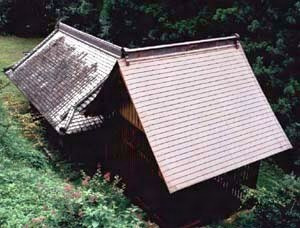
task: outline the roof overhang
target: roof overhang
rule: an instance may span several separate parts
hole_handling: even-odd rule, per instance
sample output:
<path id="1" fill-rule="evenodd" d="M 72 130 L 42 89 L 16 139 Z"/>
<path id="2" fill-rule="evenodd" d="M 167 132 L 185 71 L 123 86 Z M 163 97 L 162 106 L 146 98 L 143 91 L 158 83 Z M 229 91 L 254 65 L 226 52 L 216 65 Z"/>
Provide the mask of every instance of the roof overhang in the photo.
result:
<path id="1" fill-rule="evenodd" d="M 85 116 L 83 113 L 99 94 L 105 82 L 114 69 L 119 69 L 145 133 L 170 193 L 172 193 L 286 150 L 292 148 L 290 143 L 274 114 L 256 79 L 243 50 L 237 34 L 226 37 L 131 49 L 123 48 L 77 30 L 60 22 L 54 31 L 31 52 L 5 72 L 11 80 L 60 134 L 70 134 L 100 127 L 103 121 L 103 116 Z"/>
<path id="2" fill-rule="evenodd" d="M 239 35 L 227 37 L 166 45 L 132 49 L 124 48 L 124 58 L 118 60 L 122 76 L 139 117 L 148 140 L 169 191 L 172 193 L 247 165 L 292 148 L 290 143 L 273 112 L 256 79 L 239 41 Z"/>
<path id="3" fill-rule="evenodd" d="M 91 117 L 84 115 L 84 110 L 95 98 L 101 89 L 104 82 L 108 77 L 113 69 L 118 59 L 121 58 L 122 49 L 118 46 L 80 31 L 67 25 L 62 23 L 58 23 L 54 31 L 20 61 L 5 71 L 6 74 L 10 79 L 21 91 L 37 109 L 57 131 L 60 134 L 71 134 L 93 129 L 100 127 L 105 117 L 101 115 Z"/>

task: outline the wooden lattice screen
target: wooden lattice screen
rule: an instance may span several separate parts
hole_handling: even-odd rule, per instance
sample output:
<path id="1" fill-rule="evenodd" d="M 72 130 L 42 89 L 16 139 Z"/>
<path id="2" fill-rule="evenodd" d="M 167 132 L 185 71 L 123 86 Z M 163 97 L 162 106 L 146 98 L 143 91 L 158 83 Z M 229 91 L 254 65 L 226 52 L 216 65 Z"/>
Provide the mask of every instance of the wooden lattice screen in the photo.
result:
<path id="1" fill-rule="evenodd" d="M 243 194 L 242 186 L 244 185 L 253 188 L 257 187 L 256 186 L 257 177 L 259 169 L 260 162 L 256 162 L 256 163 L 251 164 L 232 171 L 222 175 L 215 177 L 214 180 L 219 186 L 232 195 L 240 199 L 242 198 Z"/>

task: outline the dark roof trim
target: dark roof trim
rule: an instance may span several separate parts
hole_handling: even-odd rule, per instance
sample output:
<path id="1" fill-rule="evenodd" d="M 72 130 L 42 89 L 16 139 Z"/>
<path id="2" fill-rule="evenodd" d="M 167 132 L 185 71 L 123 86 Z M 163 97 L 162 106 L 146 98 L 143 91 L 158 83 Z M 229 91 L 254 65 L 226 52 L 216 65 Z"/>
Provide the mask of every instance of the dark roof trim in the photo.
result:
<path id="1" fill-rule="evenodd" d="M 83 32 L 65 24 L 61 22 L 60 22 L 56 25 L 58 30 L 71 36 L 78 40 L 79 40 L 90 45 L 93 45 L 93 47 L 99 48 L 107 53 L 116 57 L 120 58 L 122 53 L 122 49 L 121 47 L 104 40 Z"/>
<path id="2" fill-rule="evenodd" d="M 235 35 L 224 37 L 207 39 L 192 41 L 175 43 L 163 45 L 150 46 L 146 47 L 138 48 L 128 48 L 124 47 L 122 50 L 123 52 L 123 56 L 136 58 L 139 57 L 143 57 L 159 53 L 163 53 L 178 52 L 193 50 L 203 48 L 219 46 L 237 42 L 239 40 L 240 36 L 236 33 Z"/>

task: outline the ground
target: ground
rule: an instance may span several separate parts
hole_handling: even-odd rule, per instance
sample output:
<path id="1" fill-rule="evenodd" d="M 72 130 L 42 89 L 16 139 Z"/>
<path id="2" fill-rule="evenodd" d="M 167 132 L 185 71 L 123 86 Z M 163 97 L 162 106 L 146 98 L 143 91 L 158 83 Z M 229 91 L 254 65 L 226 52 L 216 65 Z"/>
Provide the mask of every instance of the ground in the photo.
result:
<path id="1" fill-rule="evenodd" d="M 10 36 L 0 36 L 0 156 L 0 227 L 126 227 L 144 227 L 144 222 L 139 219 L 140 210 L 132 205 L 122 194 L 122 190 L 114 185 L 115 181 L 104 179 L 100 173 L 94 179 L 78 174 L 77 182 L 69 181 L 73 171 L 67 168 L 70 166 L 63 161 L 53 162 L 46 156 L 44 151 L 47 145 L 43 137 L 43 130 L 40 123 L 30 114 L 28 102 L 16 87 L 11 84 L 2 71 L 3 68 L 10 66 L 20 59 L 29 51 L 40 42 L 40 38 L 27 39 Z"/>
<path id="2" fill-rule="evenodd" d="M 0 180 L 0 227 L 18 227 L 28 225 L 34 227 L 42 224 L 44 220 L 58 220 L 58 214 L 65 210 L 74 209 L 72 204 L 65 203 L 71 208 L 65 208 L 65 204 L 62 206 L 61 202 L 65 200 L 66 196 L 66 191 L 70 192 L 74 183 L 70 183 L 68 179 L 71 175 L 71 171 L 65 172 L 66 166 L 57 167 L 58 164 L 50 162 L 43 152 L 46 145 L 42 136 L 42 130 L 39 122 L 34 119 L 29 112 L 29 105 L 27 101 L 17 88 L 11 84 L 1 70 L 0 75 Z M 38 38 L 28 39 L 11 36 L 0 36 L 0 70 L 11 65 L 22 58 L 26 52 L 30 51 L 42 39 Z M 267 188 L 271 188 L 277 183 L 277 179 L 282 177 L 283 173 L 267 163 L 264 162 L 260 171 L 258 182 L 258 186 Z M 108 221 L 115 219 L 123 211 L 128 212 L 126 208 L 131 206 L 125 203 L 125 207 L 115 212 L 108 207 L 109 215 L 113 214 L 113 217 L 106 217 Z M 235 219 L 236 215 L 224 222 L 231 225 Z M 99 220 L 87 220 L 87 225 L 89 221 L 94 225 L 99 224 Z M 93 209 L 96 211 L 103 208 L 99 206 Z M 122 198 L 120 201 L 122 204 L 127 201 Z M 62 215 L 64 216 L 68 215 L 72 219 L 74 218 L 68 213 Z M 111 197 L 111 193 L 107 193 L 106 198 Z M 53 227 L 60 224 L 52 223 Z M 132 221 L 132 217 L 127 219 Z"/>
<path id="3" fill-rule="evenodd" d="M 4 76 L 3 69 L 8 67 L 15 63 L 23 57 L 24 57 L 25 53 L 32 49 L 35 46 L 41 41 L 41 38 L 36 38 L 30 39 L 20 38 L 13 36 L 3 37 L 5 36 L 0 36 L 0 82 L 2 86 L 6 84 L 6 83 L 10 81 Z M 24 102 L 26 101 L 19 91 L 18 91 L 11 83 L 7 89 L 6 87 L 5 94 L 2 90 L 1 96 L 2 98 L 4 94 L 5 96 L 9 92 L 15 96 L 18 97 L 18 102 Z"/>

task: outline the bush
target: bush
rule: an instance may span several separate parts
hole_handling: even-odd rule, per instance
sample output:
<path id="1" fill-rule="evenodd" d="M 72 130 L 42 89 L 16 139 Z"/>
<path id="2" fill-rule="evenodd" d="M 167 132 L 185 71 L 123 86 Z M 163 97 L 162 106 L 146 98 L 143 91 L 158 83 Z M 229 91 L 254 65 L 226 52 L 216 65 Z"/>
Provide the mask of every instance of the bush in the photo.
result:
<path id="1" fill-rule="evenodd" d="M 251 219 L 253 227 L 272 228 L 279 228 L 283 227 L 290 228 L 295 228 L 300 227 L 300 178 L 291 175 L 287 175 L 281 180 L 277 180 L 281 183 L 274 186 L 273 190 L 269 190 L 263 187 L 256 190 L 252 189 L 248 190 L 246 196 L 244 200 L 244 204 L 250 204 L 254 203 L 253 212 L 253 218 Z"/>
<path id="2" fill-rule="evenodd" d="M 8 117 L 6 110 L 2 107 L 0 102 L 0 167 L 1 171 L 0 176 L 0 227 L 21 227 L 29 223 L 34 217 L 47 217 L 51 216 L 51 211 L 54 203 L 62 193 L 62 187 L 63 181 L 58 175 L 53 172 L 46 158 L 41 152 L 36 150 L 30 142 L 22 136 L 18 124 Z"/>
<path id="3" fill-rule="evenodd" d="M 0 227 L 42 227 L 142 227 L 144 223 L 138 216 L 142 213 L 138 208 L 134 207 L 123 195 L 123 188 L 118 187 L 120 181 L 117 177 L 111 181 L 109 173 L 103 176 L 101 175 L 100 171 L 92 178 L 84 176 L 82 184 L 76 187 L 70 183 L 63 180 L 53 169 L 46 157 L 41 152 L 34 148 L 33 144 L 23 136 L 18 125 L 15 121 L 8 117 L 6 110 L 0 104 L 0 167 L 1 171 L 0 176 Z"/>
<path id="4" fill-rule="evenodd" d="M 145 225 L 139 217 L 142 213 L 138 208 L 131 205 L 129 201 L 124 198 L 122 188 L 117 187 L 120 181 L 121 180 L 117 177 L 110 183 L 109 174 L 104 175 L 104 178 L 99 170 L 92 179 L 88 176 L 84 176 L 81 187 L 77 187 L 77 188 L 70 184 L 66 184 L 64 188 L 64 197 L 58 203 L 55 217 L 53 217 L 47 220 L 43 221 L 43 224 L 52 227 L 142 227 Z"/>
<path id="5" fill-rule="evenodd" d="M 269 161 L 270 162 L 263 162 L 261 166 L 257 184 L 257 189 L 250 189 L 245 186 L 245 194 L 240 211 L 224 221 L 210 226 L 216 228 L 224 228 L 222 227 L 231 228 L 279 228 L 283 227 L 288 228 L 300 227 L 300 179 L 292 175 L 286 175 L 282 169 L 281 169 L 273 163 Z"/>
<path id="6" fill-rule="evenodd" d="M 135 215 L 139 210 L 131 204 L 123 195 L 123 190 L 117 187 L 118 180 L 110 182 L 108 173 L 103 176 L 99 173 L 91 179 L 85 176 L 82 185 L 76 186 L 63 178 L 71 179 L 76 175 L 77 182 L 81 175 L 70 168 L 70 164 L 63 162 L 52 164 L 40 149 L 45 146 L 40 125 L 28 112 L 28 104 L 20 93 L 4 77 L 0 71 L 0 188 L 0 227 L 96 227 L 135 227 L 142 226 L 143 222 Z M 0 48 L 6 52 L 0 52 L 0 66 L 5 66 L 11 64 L 22 56 L 22 51 L 34 45 L 38 40 L 17 39 L 12 37 L 1 37 Z"/>

